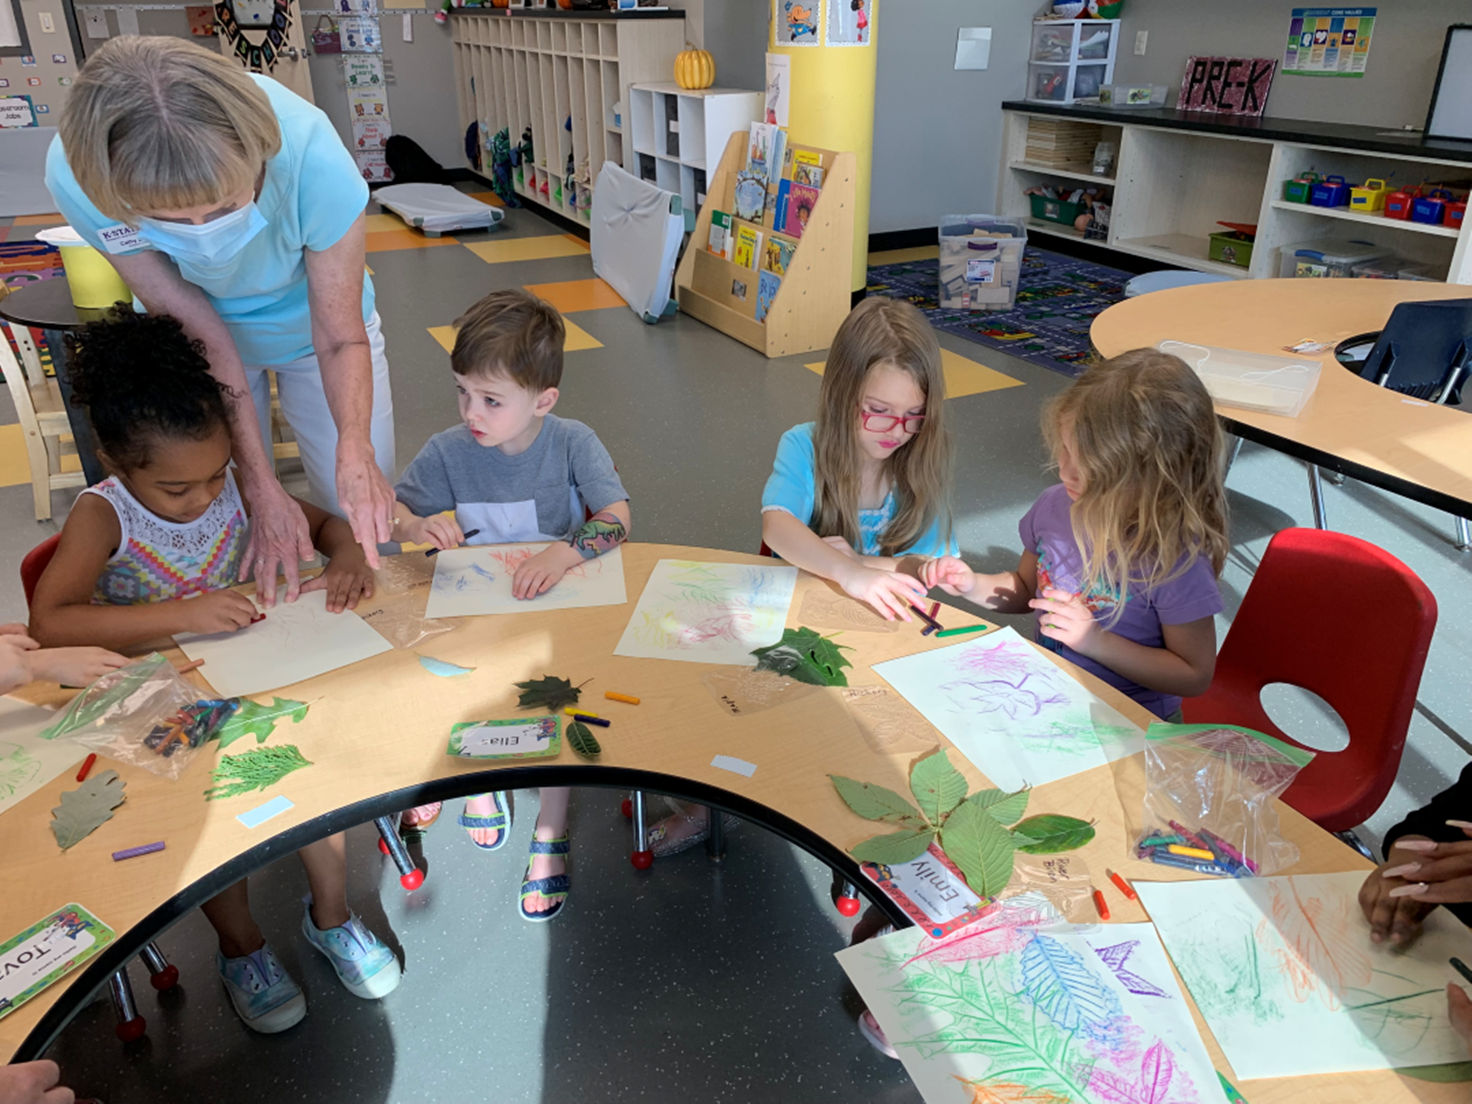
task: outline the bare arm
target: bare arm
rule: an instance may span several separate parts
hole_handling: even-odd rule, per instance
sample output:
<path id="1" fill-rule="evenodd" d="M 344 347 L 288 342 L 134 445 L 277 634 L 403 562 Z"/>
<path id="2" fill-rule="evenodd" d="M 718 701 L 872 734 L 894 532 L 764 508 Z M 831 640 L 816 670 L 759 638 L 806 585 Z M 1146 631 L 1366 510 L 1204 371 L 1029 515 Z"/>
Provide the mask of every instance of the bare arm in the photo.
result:
<path id="1" fill-rule="evenodd" d="M 908 606 L 925 598 L 927 588 L 913 573 L 898 571 L 901 561 L 887 560 L 885 567 L 872 567 L 845 545 L 820 538 L 807 526 L 784 510 L 769 510 L 762 513 L 762 537 L 771 550 L 786 561 L 812 574 L 832 580 L 851 596 L 865 602 L 888 620 L 912 620 Z"/>
<path id="2" fill-rule="evenodd" d="M 928 562 L 921 568 L 920 579 L 928 586 L 937 586 L 949 593 L 964 596 L 989 609 L 1005 613 L 1027 613 L 1036 590 L 1038 558 L 1036 552 L 1024 552 L 1015 571 L 989 575 L 976 575 L 960 558 L 944 556 Z"/>
<path id="3" fill-rule="evenodd" d="M 513 596 L 518 599 L 531 599 L 550 589 L 571 569 L 588 560 L 610 551 L 626 540 L 631 529 L 631 511 L 627 499 L 609 505 L 578 530 L 568 542 L 553 543 L 517 567 L 512 580 Z"/>
<path id="4" fill-rule="evenodd" d="M 1144 646 L 1108 630 L 1096 621 L 1079 596 L 1048 588 L 1031 604 L 1044 612 L 1039 631 L 1140 685 L 1159 692 L 1187 697 L 1203 694 L 1212 681 L 1216 656 L 1215 619 L 1208 617 L 1177 625 L 1162 625 L 1162 647 Z"/>

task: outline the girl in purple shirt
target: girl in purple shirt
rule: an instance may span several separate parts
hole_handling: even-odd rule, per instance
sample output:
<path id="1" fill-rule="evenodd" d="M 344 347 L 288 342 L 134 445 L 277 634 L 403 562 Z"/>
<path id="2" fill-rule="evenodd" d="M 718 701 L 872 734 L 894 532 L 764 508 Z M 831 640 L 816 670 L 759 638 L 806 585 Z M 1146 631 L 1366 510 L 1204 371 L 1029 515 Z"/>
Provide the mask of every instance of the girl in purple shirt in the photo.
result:
<path id="1" fill-rule="evenodd" d="M 1093 367 L 1045 409 L 1042 428 L 1062 481 L 1044 492 L 1019 524 L 1024 550 L 1016 572 L 978 576 L 958 558 L 941 557 L 923 566 L 922 581 L 1004 613 L 1036 610 L 1038 642 L 1113 685 L 1159 717 L 1178 720 L 1181 698 L 1203 693 L 1212 681 L 1216 650 L 1214 615 L 1224 608 L 1217 583 L 1228 547 L 1221 432 L 1206 388 L 1180 358 L 1147 349 L 1137 349 Z"/>

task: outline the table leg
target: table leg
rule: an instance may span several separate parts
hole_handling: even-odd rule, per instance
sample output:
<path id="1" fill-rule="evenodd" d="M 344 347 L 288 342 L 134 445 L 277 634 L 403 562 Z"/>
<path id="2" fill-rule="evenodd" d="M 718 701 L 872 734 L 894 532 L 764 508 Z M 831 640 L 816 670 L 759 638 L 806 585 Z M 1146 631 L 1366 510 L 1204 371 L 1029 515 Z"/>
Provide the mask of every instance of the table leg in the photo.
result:
<path id="1" fill-rule="evenodd" d="M 632 824 L 634 849 L 631 855 L 631 863 L 636 869 L 647 870 L 652 865 L 653 855 L 648 846 L 646 822 L 646 804 L 644 791 L 634 790 L 632 796 Z"/>
<path id="2" fill-rule="evenodd" d="M 1326 510 L 1319 466 L 1310 464 L 1308 468 L 1308 477 L 1315 528 L 1322 530 L 1327 529 Z"/>
<path id="3" fill-rule="evenodd" d="M 1231 470 L 1242 448 L 1243 438 L 1229 433 L 1231 443 L 1228 448 L 1224 464 L 1224 470 L 1223 474 L 1224 480 Z"/>
<path id="4" fill-rule="evenodd" d="M 1456 528 L 1456 546 L 1459 551 L 1465 551 L 1472 550 L 1472 525 L 1466 517 L 1457 516 L 1455 520 Z"/>
<path id="5" fill-rule="evenodd" d="M 58 386 L 62 398 L 80 463 L 88 485 L 96 484 L 106 477 L 96 453 L 96 446 L 91 427 L 83 410 L 73 404 L 71 386 L 67 370 L 68 364 L 63 331 L 45 328 L 42 332 L 50 353 Z"/>
<path id="6" fill-rule="evenodd" d="M 725 856 L 725 847 L 723 813 L 715 808 L 707 808 L 709 831 L 706 844 L 707 857 L 714 862 L 722 862 Z"/>

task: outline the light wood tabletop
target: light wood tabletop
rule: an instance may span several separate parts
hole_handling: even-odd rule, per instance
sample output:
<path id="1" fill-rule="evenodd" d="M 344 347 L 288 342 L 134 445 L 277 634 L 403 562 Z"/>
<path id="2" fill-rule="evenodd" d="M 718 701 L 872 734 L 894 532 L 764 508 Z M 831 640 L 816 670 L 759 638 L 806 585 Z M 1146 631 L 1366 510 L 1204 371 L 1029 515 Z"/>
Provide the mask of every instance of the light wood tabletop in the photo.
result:
<path id="1" fill-rule="evenodd" d="M 1469 287 L 1417 281 L 1354 279 L 1265 279 L 1202 285 L 1151 293 L 1118 303 L 1098 315 L 1090 328 L 1093 346 L 1105 357 L 1168 340 L 1323 361 L 1316 391 L 1296 418 L 1222 406 L 1216 409 L 1229 430 L 1244 438 L 1463 517 L 1472 517 L 1472 420 L 1464 411 L 1413 400 L 1356 376 L 1335 360 L 1333 346 L 1350 337 L 1382 329 L 1395 306 L 1403 302 L 1469 297 Z M 1330 343 L 1330 348 L 1318 356 L 1286 353 L 1285 347 L 1306 339 Z"/>
<path id="2" fill-rule="evenodd" d="M 280 723 L 269 744 L 295 744 L 312 763 L 264 792 L 207 803 L 202 796 L 218 753 L 207 745 L 176 782 L 103 758 L 96 769 L 115 767 L 127 782 L 128 798 L 109 822 L 64 854 L 49 832 L 50 810 L 76 782 L 66 773 L 4 814 L 0 872 L 0 931 L 12 935 L 70 901 L 80 903 L 120 933 L 113 946 L 0 1022 L 0 1057 L 34 1058 L 122 960 L 221 887 L 317 838 L 419 802 L 492 789 L 557 784 L 650 789 L 706 801 L 780 831 L 865 887 L 843 850 L 874 834 L 875 826 L 849 811 L 826 778 L 832 772 L 906 791 L 910 763 L 946 740 L 913 710 L 899 743 L 844 704 L 841 690 L 813 688 L 772 709 L 736 717 L 721 705 L 702 679 L 739 668 L 623 657 L 611 654 L 658 559 L 771 564 L 758 556 L 685 547 L 631 544 L 623 552 L 629 603 L 620 606 L 454 619 L 452 631 L 275 692 L 312 703 L 304 721 Z M 604 750 L 598 763 L 581 762 L 566 746 L 556 760 L 470 761 L 447 755 L 449 728 L 458 722 L 519 716 L 513 683 L 550 674 L 585 683 L 583 704 L 614 722 L 597 733 Z M 1059 812 L 1096 821 L 1097 837 L 1079 853 L 1109 902 L 1113 921 L 1147 920 L 1141 905 L 1126 900 L 1104 876 L 1106 866 L 1134 880 L 1173 880 L 1190 875 L 1132 859 L 1131 841 L 1142 826 L 1143 756 L 1136 756 L 1037 788 L 1028 812 Z M 1465 1087 L 1421 1082 L 1391 1072 L 1248 1083 L 1245 1092 L 1254 1104 L 1307 1100 L 1446 1101 L 1465 1099 Z M 851 686 L 885 685 L 869 668 L 876 663 L 959 641 L 921 637 L 918 622 L 891 632 L 845 630 Z M 1369 869 L 1356 853 L 1286 806 L 1279 806 L 1283 834 L 1298 845 L 1302 857 L 1289 873 Z M 422 610 L 434 561 L 412 552 L 401 559 L 422 581 L 395 595 L 380 595 L 359 611 Z M 1048 658 L 1143 727 L 1151 716 L 1100 681 L 1040 649 Z M 234 818 L 280 792 L 296 806 L 253 831 Z M 419 664 L 421 654 L 475 669 L 467 676 L 440 679 Z M 167 850 L 119 864 L 109 858 L 114 850 L 162 839 Z M 802 573 L 787 624 L 797 627 L 806 594 L 829 584 Z M 710 765 L 714 755 L 732 755 L 758 766 L 750 779 Z M 976 789 L 987 781 L 956 751 L 950 757 Z M 31 687 L 27 699 L 60 703 L 67 698 L 54 687 Z M 1198 1014 L 1196 1018 L 1217 1068 L 1231 1070 Z M 958 610 L 941 614 L 948 628 L 978 622 Z M 609 690 L 640 697 L 637 707 L 603 699 Z M 152 998 L 142 990 L 141 1011 L 148 1016 Z M 189 978 L 185 985 L 214 984 L 214 978 Z M 594 792 L 578 800 L 616 800 Z"/>

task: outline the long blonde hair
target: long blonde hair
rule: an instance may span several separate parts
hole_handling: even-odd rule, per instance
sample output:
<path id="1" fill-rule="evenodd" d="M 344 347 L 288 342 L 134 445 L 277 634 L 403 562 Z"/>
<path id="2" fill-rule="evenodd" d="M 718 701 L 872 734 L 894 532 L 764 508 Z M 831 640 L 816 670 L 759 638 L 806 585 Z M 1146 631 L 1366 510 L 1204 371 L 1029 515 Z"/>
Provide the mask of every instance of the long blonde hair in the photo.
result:
<path id="1" fill-rule="evenodd" d="M 1180 358 L 1143 347 L 1095 365 L 1043 410 L 1043 435 L 1056 462 L 1067 434 L 1085 486 L 1070 510 L 1073 532 L 1084 559 L 1084 585 L 1099 585 L 1120 596 L 1131 583 L 1149 590 L 1182 575 L 1196 556 L 1207 557 L 1219 577 L 1228 548 L 1223 439 L 1209 394 L 1193 370 Z M 1123 612 L 1123 601 L 1115 605 L 1115 616 Z"/>
<path id="2" fill-rule="evenodd" d="M 138 215 L 215 203 L 253 186 L 263 164 L 281 149 L 280 129 L 267 95 L 234 60 L 180 39 L 154 36 L 123 36 L 109 40 L 88 59 L 76 77 L 60 122 L 60 134 L 69 166 L 83 192 L 103 215 L 136 226 Z"/>
<path id="3" fill-rule="evenodd" d="M 841 324 L 828 355 L 822 381 L 819 412 L 814 438 L 816 458 L 816 506 L 811 524 L 819 536 L 837 535 L 856 547 L 860 544 L 859 510 L 861 459 L 857 435 L 860 407 L 871 370 L 884 363 L 910 375 L 925 397 L 925 419 L 919 432 L 884 462 L 896 501 L 895 513 L 880 537 L 880 554 L 890 557 L 916 542 L 939 517 L 942 540 L 949 543 L 952 523 L 951 510 L 952 444 L 944 419 L 945 391 L 938 340 L 923 314 L 909 302 L 875 296 L 860 303 Z"/>

